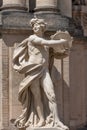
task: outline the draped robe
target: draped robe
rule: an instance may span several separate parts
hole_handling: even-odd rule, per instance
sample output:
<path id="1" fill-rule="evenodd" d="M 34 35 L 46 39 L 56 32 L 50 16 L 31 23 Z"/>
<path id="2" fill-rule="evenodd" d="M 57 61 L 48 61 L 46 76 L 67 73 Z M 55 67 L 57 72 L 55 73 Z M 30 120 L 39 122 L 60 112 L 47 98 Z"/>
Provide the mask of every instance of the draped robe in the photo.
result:
<path id="1" fill-rule="evenodd" d="M 28 42 L 27 40 L 21 43 L 15 48 L 13 56 L 13 68 L 20 73 L 21 73 L 25 74 L 25 78 L 21 81 L 19 88 L 18 98 L 21 103 L 23 107 L 22 114 L 16 119 L 15 124 L 18 128 L 22 128 L 27 126 L 25 126 L 26 123 L 31 127 L 35 125 L 36 125 L 39 120 L 34 104 L 34 101 L 33 96 L 30 90 L 30 87 L 33 81 L 42 77 L 44 69 L 44 63 L 38 64 L 31 64 L 28 62 L 30 57 L 29 55 L 28 48 Z M 61 44 L 62 45 L 57 45 L 58 51 L 55 52 L 55 48 L 51 48 L 47 50 L 50 52 L 49 59 L 49 65 L 50 73 L 51 75 L 51 71 L 53 64 L 54 57 L 57 58 L 65 58 L 63 57 L 67 56 L 66 50 L 70 48 L 69 44 L 65 45 L 65 46 Z M 43 90 L 41 88 L 41 93 L 43 104 L 45 107 L 44 118 L 45 116 L 46 124 L 48 125 L 52 125 L 53 123 L 53 117 L 50 117 L 50 112 L 48 104 L 48 101 L 46 96 Z M 50 119 L 50 124 L 49 123 L 49 117 Z"/>

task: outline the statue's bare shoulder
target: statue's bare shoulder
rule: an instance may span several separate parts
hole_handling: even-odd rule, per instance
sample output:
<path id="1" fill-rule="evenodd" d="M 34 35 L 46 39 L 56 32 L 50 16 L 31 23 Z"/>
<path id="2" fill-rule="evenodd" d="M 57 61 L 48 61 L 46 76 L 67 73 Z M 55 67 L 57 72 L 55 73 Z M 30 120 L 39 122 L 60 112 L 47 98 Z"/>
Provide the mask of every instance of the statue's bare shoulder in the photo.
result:
<path id="1" fill-rule="evenodd" d="M 43 40 L 43 38 L 41 38 L 35 35 L 31 35 L 31 37 L 30 35 L 28 39 L 30 43 L 38 45 L 42 45 L 41 44 Z"/>
<path id="2" fill-rule="evenodd" d="M 28 39 L 31 43 L 35 38 L 35 35 L 30 35 Z"/>

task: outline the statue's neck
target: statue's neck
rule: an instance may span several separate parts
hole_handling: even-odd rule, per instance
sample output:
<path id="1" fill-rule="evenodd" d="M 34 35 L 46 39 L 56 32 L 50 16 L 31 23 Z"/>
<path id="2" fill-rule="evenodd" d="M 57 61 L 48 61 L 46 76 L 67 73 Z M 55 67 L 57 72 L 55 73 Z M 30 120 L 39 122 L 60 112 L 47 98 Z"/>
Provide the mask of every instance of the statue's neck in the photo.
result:
<path id="1" fill-rule="evenodd" d="M 44 34 L 42 32 L 38 33 L 40 32 L 34 34 L 39 37 L 44 37 Z"/>

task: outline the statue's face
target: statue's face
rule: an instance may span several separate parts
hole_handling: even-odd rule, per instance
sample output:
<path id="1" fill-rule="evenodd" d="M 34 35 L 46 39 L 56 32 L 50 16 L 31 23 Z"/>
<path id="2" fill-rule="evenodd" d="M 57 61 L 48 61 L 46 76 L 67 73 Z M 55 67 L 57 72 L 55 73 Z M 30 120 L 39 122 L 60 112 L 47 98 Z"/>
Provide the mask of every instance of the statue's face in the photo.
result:
<path id="1" fill-rule="evenodd" d="M 44 32 L 46 27 L 47 26 L 43 23 L 35 23 L 33 29 L 35 33 Z"/>

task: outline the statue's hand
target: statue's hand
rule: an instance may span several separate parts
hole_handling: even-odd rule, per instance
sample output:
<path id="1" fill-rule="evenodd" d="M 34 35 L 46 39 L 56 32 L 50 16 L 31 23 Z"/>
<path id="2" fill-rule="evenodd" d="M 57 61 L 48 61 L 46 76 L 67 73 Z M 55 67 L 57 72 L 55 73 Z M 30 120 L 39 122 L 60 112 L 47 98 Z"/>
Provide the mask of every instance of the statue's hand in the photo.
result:
<path id="1" fill-rule="evenodd" d="M 65 44 L 66 43 L 68 43 L 68 40 L 64 39 L 60 39 L 61 42 Z"/>
<path id="2" fill-rule="evenodd" d="M 56 40 L 58 40 L 63 39 L 69 41 L 67 42 L 72 41 L 73 41 L 73 36 L 72 38 L 68 31 L 59 31 L 61 30 L 57 31 L 54 35 L 51 35 L 51 39 Z"/>
<path id="3" fill-rule="evenodd" d="M 73 37 L 70 36 L 69 32 L 65 31 L 57 31 L 53 36 L 52 34 L 51 39 L 55 40 L 59 40 L 63 43 L 58 46 L 56 44 L 56 48 L 54 45 L 53 49 L 54 53 L 54 57 L 58 59 L 65 58 L 67 55 L 68 57 L 68 55 L 70 51 L 70 49 L 72 46 Z"/>

